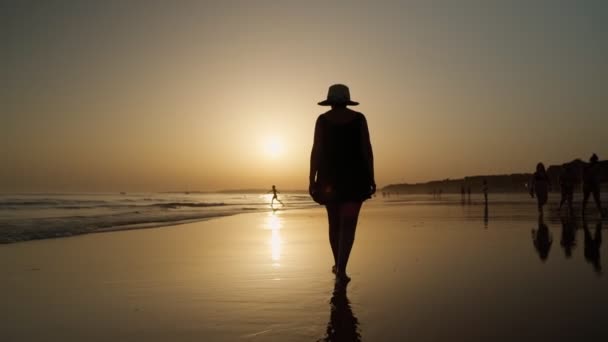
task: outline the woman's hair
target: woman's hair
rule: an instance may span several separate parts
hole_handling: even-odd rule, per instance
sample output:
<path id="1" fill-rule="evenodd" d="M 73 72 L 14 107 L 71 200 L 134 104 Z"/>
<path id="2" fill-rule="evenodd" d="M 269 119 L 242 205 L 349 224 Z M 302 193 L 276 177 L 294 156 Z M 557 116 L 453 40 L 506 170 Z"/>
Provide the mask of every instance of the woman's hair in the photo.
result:
<path id="1" fill-rule="evenodd" d="M 546 170 L 544 164 L 541 162 L 539 162 L 536 167 L 536 171 L 539 173 L 546 174 Z"/>
<path id="2" fill-rule="evenodd" d="M 590 162 L 597 162 L 599 160 L 598 156 L 594 153 L 593 154 L 590 158 Z"/>

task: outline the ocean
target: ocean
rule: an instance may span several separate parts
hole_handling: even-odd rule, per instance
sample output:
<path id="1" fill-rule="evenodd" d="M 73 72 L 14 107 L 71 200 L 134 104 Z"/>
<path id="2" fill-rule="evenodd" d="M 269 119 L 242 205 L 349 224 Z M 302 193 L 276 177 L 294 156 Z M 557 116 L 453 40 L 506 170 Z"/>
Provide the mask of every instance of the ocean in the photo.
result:
<path id="1" fill-rule="evenodd" d="M 0 194 L 0 243 L 8 243 L 38 239 L 61 237 L 110 230 L 119 230 L 165 226 L 249 212 L 273 210 L 270 206 L 272 194 L 210 193 L 130 193 L 126 194 L 91 193 L 87 194 Z M 306 193 L 286 193 L 279 195 L 279 199 L 284 202 L 285 206 L 275 201 L 274 208 L 279 210 L 305 208 L 315 205 Z"/>
<path id="2" fill-rule="evenodd" d="M 305 193 L 280 193 L 279 198 L 285 205 L 275 202 L 274 209 L 270 207 L 272 194 L 230 193 L 130 193 L 126 194 L 106 193 L 91 193 L 87 194 L 0 194 L 0 243 L 9 243 L 32 240 L 62 237 L 105 231 L 148 228 L 166 226 L 203 220 L 249 212 L 302 209 L 319 206 Z M 487 222 L 489 218 L 503 220 L 531 219 L 535 214 L 535 200 L 525 193 L 498 193 L 490 195 L 490 211 L 484 211 L 482 194 L 476 194 L 463 200 L 460 194 L 444 194 L 438 198 L 431 195 L 378 195 L 373 199 L 366 202 L 366 206 L 422 206 L 429 209 L 429 217 L 438 220 L 449 219 L 445 215 Z M 551 194 L 549 203 L 546 208 L 553 218 L 560 216 L 556 207 L 559 200 L 559 194 Z M 592 199 L 589 204 L 589 213 L 593 215 L 596 209 Z M 581 201 L 580 194 L 576 194 L 575 201 L 578 209 Z M 455 209 L 436 211 L 432 209 L 438 206 Z M 421 211 L 415 215 L 424 215 Z"/>

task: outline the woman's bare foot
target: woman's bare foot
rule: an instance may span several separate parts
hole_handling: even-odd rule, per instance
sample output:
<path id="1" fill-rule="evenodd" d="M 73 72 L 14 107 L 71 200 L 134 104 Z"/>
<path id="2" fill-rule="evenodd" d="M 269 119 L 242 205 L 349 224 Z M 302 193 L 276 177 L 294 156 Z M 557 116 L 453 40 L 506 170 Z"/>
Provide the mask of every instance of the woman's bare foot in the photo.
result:
<path id="1" fill-rule="evenodd" d="M 343 284 L 346 284 L 352 279 L 348 276 L 347 276 L 345 272 L 337 272 L 336 275 L 336 282 Z"/>

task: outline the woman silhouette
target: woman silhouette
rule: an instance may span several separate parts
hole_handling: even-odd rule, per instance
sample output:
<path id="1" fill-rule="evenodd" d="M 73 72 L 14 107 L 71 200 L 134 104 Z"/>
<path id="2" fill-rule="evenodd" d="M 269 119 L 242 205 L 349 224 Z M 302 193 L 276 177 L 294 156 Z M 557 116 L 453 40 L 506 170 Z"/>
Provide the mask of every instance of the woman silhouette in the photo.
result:
<path id="1" fill-rule="evenodd" d="M 359 105 L 350 99 L 349 87 L 337 83 L 329 88 L 327 99 L 318 104 L 324 106 L 331 106 L 331 110 L 319 116 L 316 122 L 311 158 L 309 182 L 309 193 L 316 202 L 326 206 L 329 224 L 329 238 L 334 260 L 334 265 L 332 269 L 339 281 L 346 281 L 350 279 L 346 274 L 346 267 L 354 241 L 355 233 L 359 212 L 363 201 L 370 198 L 375 193 L 376 187 L 374 177 L 373 156 L 367 123 L 364 114 L 348 109 L 346 105 Z"/>
<path id="2" fill-rule="evenodd" d="M 548 193 L 550 189 L 550 181 L 543 163 L 538 163 L 536 167 L 536 171 L 533 175 L 531 179 L 529 189 L 531 198 L 536 196 L 537 200 L 537 205 L 540 216 L 543 214 L 543 206 L 547 203 L 548 197 Z"/>

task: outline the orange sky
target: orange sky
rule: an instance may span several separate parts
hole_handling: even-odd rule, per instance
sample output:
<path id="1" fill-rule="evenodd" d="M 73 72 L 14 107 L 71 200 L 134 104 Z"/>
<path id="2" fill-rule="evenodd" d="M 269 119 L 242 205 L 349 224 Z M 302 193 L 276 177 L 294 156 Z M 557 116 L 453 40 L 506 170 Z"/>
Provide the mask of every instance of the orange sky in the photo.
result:
<path id="1" fill-rule="evenodd" d="M 537 162 L 558 163 L 597 152 L 602 160 L 608 157 L 606 80 L 608 76 L 608 10 L 602 2 L 543 1 L 532 5 L 516 1 L 482 6 L 466 2 L 417 1 L 404 5 L 363 2 L 276 3 L 270 2 L 196 2 L 180 6 L 165 2 L 147 2 L 145 6 L 119 2 L 87 3 L 76 2 L 6 5 L 0 13 L 6 58 L 0 58 L 1 147 L 0 192 L 41 191 L 121 191 L 205 190 L 232 188 L 307 188 L 309 157 L 315 118 L 326 109 L 317 105 L 332 83 L 346 83 L 369 124 L 375 155 L 377 183 L 414 182 L 471 175 L 531 171 Z M 267 149 L 267 139 L 273 139 L 282 153 L 273 156 Z"/>

